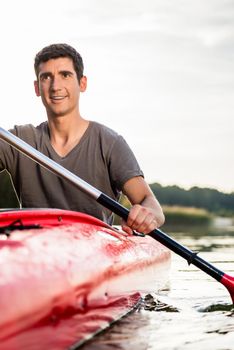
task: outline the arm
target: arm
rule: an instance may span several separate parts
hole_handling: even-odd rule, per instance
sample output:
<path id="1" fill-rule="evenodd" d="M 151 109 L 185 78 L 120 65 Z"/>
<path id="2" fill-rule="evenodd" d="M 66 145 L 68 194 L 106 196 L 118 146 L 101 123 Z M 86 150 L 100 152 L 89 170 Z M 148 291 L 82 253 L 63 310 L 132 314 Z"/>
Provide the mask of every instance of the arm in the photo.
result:
<path id="1" fill-rule="evenodd" d="M 133 230 L 147 234 L 153 230 L 153 229 L 157 228 L 163 224 L 165 220 L 163 212 L 161 207 L 150 188 L 143 178 L 141 176 L 132 178 L 125 183 L 123 187 L 123 192 L 128 198 L 132 205 L 133 205 L 130 211 L 127 223 L 123 223 L 122 229 L 129 233 Z"/>

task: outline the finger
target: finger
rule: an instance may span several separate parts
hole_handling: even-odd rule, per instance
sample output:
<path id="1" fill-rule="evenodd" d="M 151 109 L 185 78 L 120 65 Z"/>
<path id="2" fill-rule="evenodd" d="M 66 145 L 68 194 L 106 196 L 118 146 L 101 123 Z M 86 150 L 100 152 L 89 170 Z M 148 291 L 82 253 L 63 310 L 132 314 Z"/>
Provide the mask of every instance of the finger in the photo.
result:
<path id="1" fill-rule="evenodd" d="M 133 230 L 129 227 L 125 225 L 126 226 L 122 226 L 122 230 L 128 234 L 128 235 L 132 235 L 133 234 Z"/>
<path id="2" fill-rule="evenodd" d="M 130 235 L 133 234 L 133 230 L 127 225 L 126 221 L 122 219 L 121 222 L 121 227 L 123 231 Z"/>
<path id="3" fill-rule="evenodd" d="M 157 222 L 154 217 L 151 216 L 153 215 L 148 215 L 145 219 L 136 229 L 136 230 L 145 234 L 146 234 L 154 230 L 158 226 Z"/>
<path id="4" fill-rule="evenodd" d="M 139 205 L 134 205 L 131 209 L 128 216 L 127 225 L 133 229 L 138 229 L 144 222 L 148 216 L 152 216 L 152 220 L 154 216 L 153 215 L 149 213 L 148 209 L 143 207 Z"/>
<path id="5" fill-rule="evenodd" d="M 146 234 L 147 234 L 151 232 L 155 229 L 159 227 L 159 226 L 156 220 L 155 219 L 153 220 L 147 225 L 146 226 L 143 230 L 144 230 L 143 233 Z"/>

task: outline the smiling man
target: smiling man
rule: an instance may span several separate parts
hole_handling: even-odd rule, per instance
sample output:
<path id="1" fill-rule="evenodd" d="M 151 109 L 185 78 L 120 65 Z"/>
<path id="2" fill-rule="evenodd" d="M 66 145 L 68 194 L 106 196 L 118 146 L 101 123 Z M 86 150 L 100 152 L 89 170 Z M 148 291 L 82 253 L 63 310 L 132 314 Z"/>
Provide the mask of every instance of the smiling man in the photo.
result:
<path id="1" fill-rule="evenodd" d="M 71 171 L 101 191 L 114 199 L 118 200 L 122 191 L 128 197 L 132 205 L 127 223 L 123 223 L 123 229 L 128 232 L 133 229 L 146 234 L 164 223 L 164 217 L 161 207 L 144 179 L 143 174 L 133 153 L 123 138 L 111 129 L 96 122 L 85 119 L 81 116 L 79 108 L 80 94 L 86 91 L 87 79 L 83 72 L 83 61 L 79 53 L 72 47 L 66 44 L 54 44 L 44 48 L 36 55 L 34 64 L 36 79 L 34 83 L 36 95 L 41 98 L 46 110 L 47 121 L 36 127 L 31 125 L 17 126 L 10 131 L 55 161 Z M 11 176 L 22 207 L 47 208 L 59 208 L 84 212 L 99 218 L 111 224 L 113 220 L 113 214 L 80 191 L 64 180 L 55 176 L 39 166 L 3 142 L 0 142 L 0 170 L 7 169 Z"/>

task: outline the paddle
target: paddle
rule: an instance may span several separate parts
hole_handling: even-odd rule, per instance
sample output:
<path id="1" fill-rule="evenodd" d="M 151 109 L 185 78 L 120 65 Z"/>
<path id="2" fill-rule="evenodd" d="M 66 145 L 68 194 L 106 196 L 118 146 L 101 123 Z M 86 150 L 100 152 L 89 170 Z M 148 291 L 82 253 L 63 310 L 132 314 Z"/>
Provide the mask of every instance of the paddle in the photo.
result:
<path id="1" fill-rule="evenodd" d="M 81 190 L 93 198 L 99 203 L 127 221 L 129 210 L 111 198 L 101 192 L 52 160 L 41 153 L 11 133 L 0 127 L 0 138 L 22 153 L 35 161 L 46 169 L 67 180 Z M 149 233 L 150 236 L 158 241 L 180 256 L 187 260 L 188 264 L 192 264 L 194 265 L 224 285 L 228 290 L 234 304 L 234 277 L 226 274 L 198 256 L 194 252 L 177 242 L 159 229 L 156 229 Z"/>

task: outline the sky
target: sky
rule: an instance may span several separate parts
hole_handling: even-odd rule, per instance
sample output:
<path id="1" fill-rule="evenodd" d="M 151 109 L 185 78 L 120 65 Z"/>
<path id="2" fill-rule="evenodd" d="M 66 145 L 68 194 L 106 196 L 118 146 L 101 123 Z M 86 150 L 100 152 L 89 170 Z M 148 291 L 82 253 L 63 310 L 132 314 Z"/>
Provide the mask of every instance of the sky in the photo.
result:
<path id="1" fill-rule="evenodd" d="M 1 126 L 8 129 L 15 125 L 30 123 L 36 126 L 47 118 L 39 97 L 35 96 L 33 85 L 34 76 L 33 65 L 35 54 L 43 47 L 52 43 L 65 42 L 75 47 L 83 57 L 88 83 L 88 89 L 81 97 L 81 115 L 85 118 L 103 123 L 123 135 L 134 152 L 143 170 L 148 183 L 158 182 L 164 185 L 176 185 L 186 188 L 196 186 L 213 188 L 227 192 L 234 192 L 234 97 L 234 0 L 66 0 L 41 0 L 40 2 L 24 0 L 9 0 L 0 4 L 0 13 L 1 53 L 0 57 L 1 71 L 0 91 L 1 95 Z"/>

